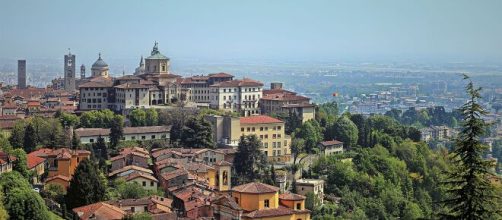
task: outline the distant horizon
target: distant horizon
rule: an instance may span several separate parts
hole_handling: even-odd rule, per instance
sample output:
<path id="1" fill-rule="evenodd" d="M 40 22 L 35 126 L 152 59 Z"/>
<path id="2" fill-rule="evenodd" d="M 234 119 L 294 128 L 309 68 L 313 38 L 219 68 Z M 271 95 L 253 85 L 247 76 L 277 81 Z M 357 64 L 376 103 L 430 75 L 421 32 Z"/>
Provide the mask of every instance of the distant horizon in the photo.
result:
<path id="1" fill-rule="evenodd" d="M 477 2 L 466 0 L 437 1 L 429 0 L 410 2 L 395 0 L 372 1 L 368 0 L 351 1 L 321 0 L 310 1 L 262 0 L 238 2 L 228 0 L 200 1 L 155 1 L 141 2 L 129 0 L 119 1 L 70 1 L 58 0 L 47 2 L 22 0 L 3 2 L 0 11 L 0 57 L 8 59 L 62 59 L 68 48 L 88 65 L 96 59 L 98 53 L 102 53 L 105 60 L 118 59 L 139 59 L 141 55 L 148 56 L 154 41 L 158 42 L 162 53 L 174 59 L 231 60 L 330 60 L 365 62 L 429 62 L 502 63 L 502 58 L 502 13 L 502 1 L 492 0 Z"/>

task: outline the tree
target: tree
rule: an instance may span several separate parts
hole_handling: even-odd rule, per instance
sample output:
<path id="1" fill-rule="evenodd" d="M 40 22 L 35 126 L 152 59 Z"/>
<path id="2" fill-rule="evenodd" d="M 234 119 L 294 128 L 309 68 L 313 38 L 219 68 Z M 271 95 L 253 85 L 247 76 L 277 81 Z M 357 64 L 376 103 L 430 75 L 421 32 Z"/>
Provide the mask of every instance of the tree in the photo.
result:
<path id="1" fill-rule="evenodd" d="M 13 148 L 23 148 L 24 144 L 24 140 L 26 123 L 24 120 L 19 120 L 21 121 L 17 121 L 14 126 L 9 137 L 9 141 Z"/>
<path id="2" fill-rule="evenodd" d="M 306 195 L 305 204 L 305 208 L 312 211 L 320 204 L 319 200 L 316 195 L 312 192 L 308 192 Z"/>
<path id="3" fill-rule="evenodd" d="M 129 116 L 129 117 L 131 124 L 132 127 L 145 126 L 147 125 L 146 119 L 147 115 L 145 111 L 146 110 L 140 109 L 139 108 L 137 109 L 132 110 Z"/>
<path id="4" fill-rule="evenodd" d="M 145 121 L 147 126 L 154 126 L 158 125 L 158 113 L 155 109 L 151 108 L 145 111 L 146 115 Z"/>
<path id="5" fill-rule="evenodd" d="M 124 118 L 121 116 L 117 115 L 115 116 L 114 116 L 110 123 L 111 127 L 110 128 L 110 147 L 114 150 L 116 150 L 118 144 L 122 138 L 123 136 Z"/>
<path id="6" fill-rule="evenodd" d="M 71 180 L 70 185 L 67 191 L 65 198 L 67 207 L 71 209 L 105 200 L 106 187 L 101 179 L 100 175 L 94 164 L 89 159 L 85 159 L 79 163 Z"/>
<path id="7" fill-rule="evenodd" d="M 0 176 L 0 187 L 3 191 L 4 196 L 8 196 L 9 192 L 16 188 L 31 188 L 28 181 L 19 173 L 15 171 L 4 173 Z"/>
<path id="8" fill-rule="evenodd" d="M 75 150 L 80 148 L 81 143 L 80 140 L 80 136 L 79 138 L 77 134 L 74 130 L 72 133 L 72 135 L 71 148 Z"/>
<path id="9" fill-rule="evenodd" d="M 64 187 L 60 185 L 56 184 L 46 184 L 44 188 L 41 193 L 44 196 L 42 197 L 48 198 L 58 203 L 63 204 L 64 202 L 64 197 L 66 193 L 66 191 Z"/>
<path id="10" fill-rule="evenodd" d="M 35 130 L 32 124 L 30 123 L 29 122 L 25 129 L 24 136 L 23 147 L 26 153 L 27 152 L 31 152 L 36 149 L 37 144 L 37 140 Z"/>
<path id="11" fill-rule="evenodd" d="M 147 212 L 144 212 L 140 213 L 136 213 L 127 215 L 124 219 L 125 220 L 153 220 L 153 217 Z"/>
<path id="12" fill-rule="evenodd" d="M 276 186 L 277 184 L 276 174 L 274 166 L 274 164 L 272 164 L 270 168 L 270 176 L 272 185 Z"/>
<path id="13" fill-rule="evenodd" d="M 25 179 L 30 180 L 30 179 L 32 175 L 27 166 L 27 160 L 26 151 L 25 153 L 23 149 L 16 149 L 11 152 L 11 153 L 16 159 L 13 163 L 13 170 L 19 172 Z"/>
<path id="14" fill-rule="evenodd" d="M 4 219 L 9 219 L 9 217 L 3 201 L 4 201 L 4 195 L 2 191 L 0 191 L 0 219 L 6 220 Z"/>
<path id="15" fill-rule="evenodd" d="M 349 118 L 345 117 L 340 117 L 329 129 L 328 127 L 329 132 L 327 132 L 329 136 L 325 138 L 328 139 L 334 140 L 335 139 L 343 142 L 344 143 L 344 147 L 347 148 L 355 147 L 357 143 L 358 137 L 358 129 L 356 126 Z"/>
<path id="16" fill-rule="evenodd" d="M 267 166 L 267 159 L 264 153 L 260 150 L 261 144 L 260 140 L 254 135 L 250 135 L 246 136 L 241 136 L 236 155 L 234 159 L 234 167 L 237 175 L 242 182 L 258 180 L 260 176 L 260 172 L 265 170 Z"/>
<path id="17" fill-rule="evenodd" d="M 491 178 L 497 178 L 489 171 L 492 167 L 491 161 L 483 159 L 482 155 L 487 148 L 481 143 L 480 138 L 484 133 L 487 124 L 481 117 L 487 113 L 477 101 L 481 98 L 480 93 L 481 88 L 476 88 L 470 80 L 466 87 L 469 99 L 461 108 L 463 119 L 462 128 L 456 139 L 456 144 L 455 148 L 451 154 L 451 159 L 453 167 L 444 184 L 447 188 L 448 198 L 442 201 L 447 209 L 447 213 L 440 213 L 443 218 L 466 219 L 486 219 L 500 217 L 500 210 L 498 201 L 500 198 L 491 182 Z M 468 76 L 464 74 L 464 79 L 469 80 Z"/>
<path id="18" fill-rule="evenodd" d="M 297 138 L 301 138 L 305 141 L 305 145 L 304 146 L 305 152 L 310 153 L 314 152 L 314 149 L 317 148 L 317 144 L 321 141 L 322 141 L 322 134 L 321 129 L 319 124 L 318 122 L 313 120 L 310 120 L 306 122 L 296 131 L 294 136 Z"/>
<path id="19" fill-rule="evenodd" d="M 192 116 L 188 121 L 184 127 L 183 126 L 182 133 L 181 144 L 186 147 L 201 148 L 213 148 L 214 146 L 212 130 L 211 124 L 204 119 L 198 119 Z"/>
<path id="20" fill-rule="evenodd" d="M 127 182 L 122 178 L 120 178 L 113 181 L 113 185 L 112 189 L 109 193 L 109 197 L 112 199 L 137 199 L 152 195 L 158 195 L 163 196 L 163 192 L 161 190 L 157 191 L 153 190 L 147 190 L 142 187 L 142 186 L 135 182 Z"/>
<path id="21" fill-rule="evenodd" d="M 14 188 L 8 195 L 7 202 L 5 205 L 11 219 L 18 219 L 43 220 L 50 219 L 48 210 L 43 200 L 38 193 L 29 188 Z"/>

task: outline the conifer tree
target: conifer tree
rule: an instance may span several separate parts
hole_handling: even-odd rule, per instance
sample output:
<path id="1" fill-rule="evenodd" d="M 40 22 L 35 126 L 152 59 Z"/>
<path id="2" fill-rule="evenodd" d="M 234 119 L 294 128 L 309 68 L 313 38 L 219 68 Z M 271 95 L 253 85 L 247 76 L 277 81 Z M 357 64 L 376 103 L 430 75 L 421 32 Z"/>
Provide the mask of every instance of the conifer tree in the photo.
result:
<path id="1" fill-rule="evenodd" d="M 456 147 L 450 155 L 453 163 L 452 170 L 449 174 L 447 180 L 443 183 L 447 188 L 448 197 L 442 202 L 446 209 L 446 213 L 441 213 L 440 216 L 445 219 L 466 219 L 470 220 L 481 219 L 496 219 L 497 212 L 500 212 L 497 201 L 499 198 L 493 184 L 491 182 L 491 178 L 495 178 L 491 172 L 492 162 L 481 158 L 486 148 L 481 142 L 480 138 L 486 130 L 487 125 L 481 117 L 487 113 L 477 101 L 481 98 L 480 93 L 481 88 L 476 88 L 470 80 L 466 87 L 470 99 L 460 109 L 463 117 L 462 128 L 456 140 Z M 468 76 L 464 75 L 464 79 L 469 80 Z"/>
<path id="2" fill-rule="evenodd" d="M 24 138 L 23 147 L 26 153 L 29 153 L 36 149 L 37 141 L 35 130 L 32 124 L 30 122 L 25 128 L 25 133 Z"/>
<path id="3" fill-rule="evenodd" d="M 67 207 L 71 209 L 105 200 L 106 192 L 106 188 L 103 184 L 100 178 L 99 173 L 94 164 L 89 159 L 85 159 L 78 165 L 74 174 L 72 178 L 65 198 Z"/>

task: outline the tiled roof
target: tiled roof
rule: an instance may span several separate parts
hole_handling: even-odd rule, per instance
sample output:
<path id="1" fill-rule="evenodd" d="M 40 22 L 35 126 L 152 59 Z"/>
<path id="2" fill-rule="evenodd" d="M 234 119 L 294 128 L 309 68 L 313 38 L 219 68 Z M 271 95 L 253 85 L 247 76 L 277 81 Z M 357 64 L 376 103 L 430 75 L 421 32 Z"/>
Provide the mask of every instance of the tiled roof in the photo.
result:
<path id="1" fill-rule="evenodd" d="M 188 171 L 187 171 L 183 169 L 179 169 L 166 173 L 162 174 L 162 179 L 167 180 L 169 180 L 175 178 L 179 176 L 186 175 L 188 175 Z"/>
<path id="2" fill-rule="evenodd" d="M 323 146 L 327 146 L 336 145 L 343 144 L 343 142 L 336 140 L 332 140 L 328 141 L 324 141 L 319 144 L 322 144 Z"/>
<path id="3" fill-rule="evenodd" d="M 111 205 L 118 206 L 120 207 L 123 206 L 145 206 L 151 204 L 159 204 L 164 206 L 171 207 L 172 201 L 171 199 L 166 198 L 158 196 L 148 196 L 150 197 L 146 197 L 137 199 L 124 199 L 115 201 L 111 201 L 107 202 Z"/>
<path id="4" fill-rule="evenodd" d="M 263 95 L 262 100 L 279 101 L 305 101 L 307 102 L 311 99 L 307 97 L 294 94 L 284 93 L 277 93 L 273 94 Z"/>
<path id="5" fill-rule="evenodd" d="M 238 80 L 225 81 L 223 82 L 217 83 L 213 85 L 210 86 L 214 87 L 236 87 L 243 86 L 247 87 L 252 86 L 263 86 L 263 83 L 260 82 L 255 80 L 244 78 L 246 79 Z"/>
<path id="6" fill-rule="evenodd" d="M 67 176 L 61 175 L 58 175 L 50 177 L 45 180 L 45 183 L 48 183 L 52 181 L 53 180 L 57 179 L 61 179 L 67 182 L 70 182 L 71 178 Z"/>
<path id="7" fill-rule="evenodd" d="M 279 197 L 281 200 L 289 200 L 294 201 L 305 200 L 306 197 L 301 195 L 288 192 L 286 193 L 280 194 Z"/>
<path id="8" fill-rule="evenodd" d="M 117 207 L 111 205 L 104 202 L 100 202 L 76 208 L 72 210 L 78 215 L 80 219 L 85 220 L 91 219 L 91 217 L 93 217 L 92 219 L 98 219 L 117 220 L 122 219 L 127 215 L 124 211 Z"/>
<path id="9" fill-rule="evenodd" d="M 55 157 L 59 159 L 69 159 L 73 156 L 71 155 L 90 155 L 91 153 L 90 151 L 84 150 L 72 150 L 68 148 L 58 148 L 60 149 L 55 149 L 47 152 L 47 156 L 50 157 Z"/>
<path id="10" fill-rule="evenodd" d="M 234 191 L 242 193 L 250 193 L 254 194 L 269 193 L 274 193 L 279 191 L 279 188 L 277 187 L 262 183 L 254 182 L 250 183 L 249 183 L 242 185 L 237 186 L 231 189 Z"/>
<path id="11" fill-rule="evenodd" d="M 153 171 L 150 170 L 145 168 L 133 165 L 130 165 L 114 171 L 108 174 L 110 175 L 107 176 L 114 176 L 120 173 L 127 172 L 125 171 L 133 170 L 141 172 L 151 174 L 149 175 L 153 174 Z"/>
<path id="12" fill-rule="evenodd" d="M 126 181 L 129 181 L 140 177 L 151 180 L 155 182 L 158 182 L 158 180 L 153 176 L 152 175 L 140 172 L 134 172 L 130 174 L 126 177 Z"/>
<path id="13" fill-rule="evenodd" d="M 308 213 L 311 211 L 307 210 L 296 210 L 288 208 L 283 206 L 279 206 L 278 208 L 274 209 L 267 209 L 257 210 L 247 213 L 243 214 L 243 216 L 250 218 L 265 218 L 283 216 L 304 213 Z"/>
<path id="14" fill-rule="evenodd" d="M 38 165 L 44 162 L 46 160 L 43 158 L 39 157 L 34 154 L 30 153 L 31 154 L 27 154 L 27 163 L 28 169 L 32 169 Z"/>
<path id="15" fill-rule="evenodd" d="M 227 73 L 221 72 L 219 73 L 214 73 L 207 75 L 211 78 L 220 78 L 235 77 L 232 75 Z"/>
<path id="16" fill-rule="evenodd" d="M 269 116 L 263 115 L 255 115 L 257 116 L 241 117 L 240 119 L 240 123 L 243 124 L 255 124 L 272 123 L 282 123 L 282 121 L 278 119 Z"/>
<path id="17" fill-rule="evenodd" d="M 84 83 L 80 85 L 79 84 L 79 88 L 103 88 L 112 87 L 113 85 L 113 84 L 112 80 L 102 80 L 100 81 L 91 81 Z"/>
<path id="18" fill-rule="evenodd" d="M 133 83 L 125 83 L 120 85 L 114 86 L 115 88 L 126 89 L 148 89 L 149 87 L 145 85 Z"/>

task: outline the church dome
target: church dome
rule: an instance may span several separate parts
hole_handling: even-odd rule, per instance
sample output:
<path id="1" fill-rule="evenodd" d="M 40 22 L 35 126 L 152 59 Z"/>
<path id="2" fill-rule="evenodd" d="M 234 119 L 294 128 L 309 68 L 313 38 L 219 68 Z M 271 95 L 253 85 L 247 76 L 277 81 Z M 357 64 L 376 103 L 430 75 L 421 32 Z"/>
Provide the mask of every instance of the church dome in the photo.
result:
<path id="1" fill-rule="evenodd" d="M 108 68 L 108 64 L 102 60 L 101 55 L 102 54 L 99 54 L 99 58 L 98 59 L 92 66 L 93 69 L 95 69 Z"/>

